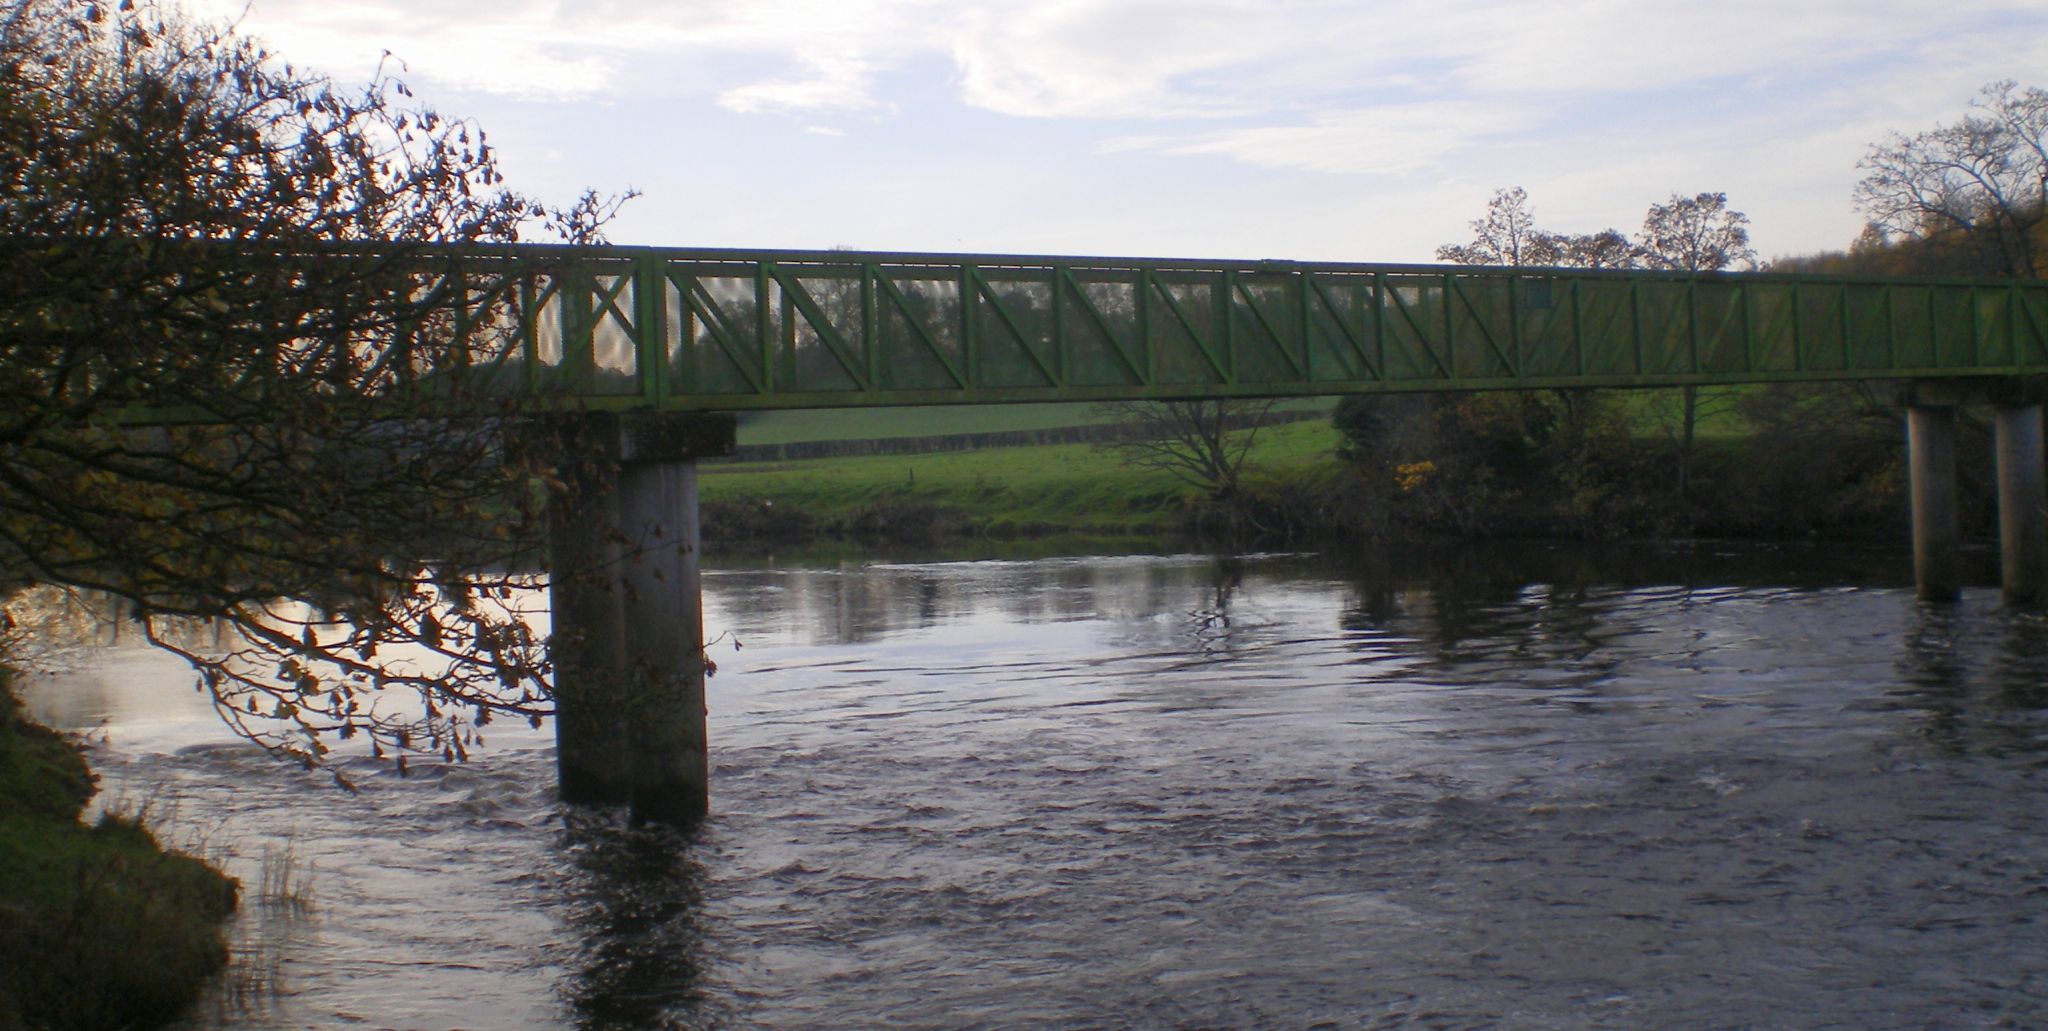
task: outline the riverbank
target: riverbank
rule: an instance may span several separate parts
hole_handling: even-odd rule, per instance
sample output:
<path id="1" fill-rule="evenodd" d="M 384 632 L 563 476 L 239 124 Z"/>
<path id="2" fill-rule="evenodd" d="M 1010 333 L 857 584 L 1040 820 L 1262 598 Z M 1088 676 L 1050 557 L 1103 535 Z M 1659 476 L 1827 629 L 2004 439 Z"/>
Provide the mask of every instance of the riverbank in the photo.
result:
<path id="1" fill-rule="evenodd" d="M 942 546 L 970 541 L 1043 541 L 1130 546 L 1169 538 L 1303 547 L 1341 540 L 1540 538 L 1595 540 L 1708 536 L 1737 539 L 1896 542 L 1907 532 L 1901 445 L 1895 426 L 1866 417 L 1817 419 L 1811 411 L 1757 404 L 1745 420 L 1725 414 L 1687 447 L 1683 479 L 1677 474 L 1676 439 L 1643 410 L 1657 398 L 1626 398 L 1598 419 L 1559 419 L 1503 444 L 1497 394 L 1468 412 L 1433 415 L 1435 438 L 1374 455 L 1344 454 L 1347 436 L 1325 418 L 1259 429 L 1238 495 L 1222 500 L 1163 471 L 1126 465 L 1112 448 L 1082 444 L 994 448 L 926 454 L 852 455 L 795 461 L 706 463 L 700 479 L 706 540 L 742 547 L 821 544 Z M 1987 533 L 1990 512 L 1975 481 L 1988 477 L 1988 448 L 1962 448 L 1965 532 Z"/>
<path id="2" fill-rule="evenodd" d="M 5 672 L 0 670 L 0 1031 L 31 1028 L 59 1031 L 157 1026 L 178 1016 L 229 958 L 221 924 L 236 907 L 238 883 L 196 858 L 163 849 L 140 821 L 105 813 L 90 827 L 80 818 L 97 785 L 76 743 L 23 717 Z"/>
<path id="3" fill-rule="evenodd" d="M 1126 466 L 1113 451 L 1091 444 L 1063 444 L 909 455 L 850 456 L 780 462 L 706 464 L 700 477 L 706 539 L 745 543 L 790 543 L 838 540 L 925 545 L 969 538 L 1014 541 L 1061 537 L 1081 542 L 1132 542 L 1186 533 L 1200 526 L 1206 507 L 1203 491 L 1163 471 Z M 1262 428 L 1253 447 L 1251 488 L 1261 495 L 1326 480 L 1340 470 L 1332 451 L 1336 436 L 1327 422 L 1318 420 Z"/>

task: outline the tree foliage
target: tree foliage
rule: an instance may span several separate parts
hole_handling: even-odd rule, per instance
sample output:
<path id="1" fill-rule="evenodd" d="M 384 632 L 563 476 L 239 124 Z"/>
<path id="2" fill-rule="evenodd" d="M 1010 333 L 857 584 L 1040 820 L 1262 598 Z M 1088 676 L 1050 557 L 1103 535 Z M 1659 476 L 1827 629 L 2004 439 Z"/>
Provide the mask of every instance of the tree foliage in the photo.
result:
<path id="1" fill-rule="evenodd" d="M 1469 224 L 1475 236 L 1469 244 L 1440 246 L 1435 253 L 1439 261 L 1468 265 L 1524 266 L 1558 264 L 1559 250 L 1555 236 L 1536 228 L 1526 189 L 1515 187 L 1497 189 L 1488 203 L 1485 215 Z"/>
<path id="2" fill-rule="evenodd" d="M 1538 266 L 1602 269 L 1638 268 L 1689 271 L 1753 270 L 1757 267 L 1756 255 L 1749 245 L 1746 214 L 1728 208 L 1726 193 L 1673 194 L 1667 203 L 1650 205 L 1637 239 L 1612 228 L 1581 234 L 1559 233 L 1538 226 L 1525 188 L 1498 188 L 1488 203 L 1486 215 L 1469 223 L 1475 236 L 1468 244 L 1439 246 L 1436 253 L 1438 260 L 1467 265 Z"/>
<path id="3" fill-rule="evenodd" d="M 1634 253 L 1638 267 L 1686 272 L 1753 271 L 1757 266 L 1756 254 L 1749 244 L 1746 214 L 1728 208 L 1726 193 L 1714 192 L 1690 196 L 1675 194 L 1665 204 L 1653 204 L 1647 211 Z"/>
<path id="4" fill-rule="evenodd" d="M 1728 208 L 1726 193 L 1702 193 L 1689 197 L 1676 193 L 1664 204 L 1654 204 L 1647 210 L 1635 250 L 1637 263 L 1644 268 L 1689 272 L 1754 271 L 1759 265 L 1749 242 L 1746 214 Z M 1678 403 L 1671 430 L 1677 445 L 1675 467 L 1680 497 L 1690 493 L 1697 433 L 1701 421 L 1731 411 L 1736 393 L 1726 388 L 1704 388 L 1690 384 L 1678 388 Z"/>
<path id="5" fill-rule="evenodd" d="M 1634 248 L 1626 235 L 1612 228 L 1584 234 L 1562 234 L 1537 227 L 1525 188 L 1498 188 L 1488 203 L 1486 215 L 1469 223 L 1475 236 L 1469 244 L 1440 246 L 1436 252 L 1437 260 L 1466 265 L 1575 267 L 1580 268 L 1629 268 L 1634 262 Z"/>
<path id="6" fill-rule="evenodd" d="M 1636 259 L 1634 247 L 1626 235 L 1618 230 L 1611 228 L 1585 234 L 1550 234 L 1557 253 L 1556 264 L 1562 267 L 1596 269 L 1625 269 L 1633 266 Z"/>
<path id="7" fill-rule="evenodd" d="M 507 189 L 482 129 L 413 105 L 403 83 L 384 75 L 355 90 L 293 68 L 230 29 L 197 26 L 152 3 L 7 0 L 0 8 L 0 494 L 0 578 L 87 588 L 117 596 L 153 641 L 188 658 L 223 713 L 266 748 L 315 762 L 339 739 L 366 733 L 374 750 L 460 757 L 492 715 L 545 713 L 549 670 L 543 642 L 511 606 L 517 578 L 492 573 L 533 541 L 540 523 L 533 482 L 550 465 L 541 447 L 513 457 L 500 446 L 492 401 L 468 396 L 460 370 L 506 346 L 487 299 L 448 273 L 439 245 L 511 242 L 533 224 L 572 240 L 590 237 L 615 203 L 592 196 L 553 210 Z M 425 707 L 391 704 L 391 691 L 420 697 Z M 158 417 L 153 428 L 132 428 L 138 411 Z M 194 637 L 192 620 L 210 621 L 214 632 Z"/>
<path id="8" fill-rule="evenodd" d="M 1567 501 L 1557 506 L 1583 525 L 1597 499 L 1617 493 L 1592 465 L 1603 463 L 1612 469 L 1635 461 L 1625 426 L 1607 394 L 1557 390 L 1544 399 L 1450 395 L 1425 403 L 1347 397 L 1334 416 L 1346 439 L 1340 452 L 1367 474 L 1397 485 L 1400 498 L 1465 533 L 1480 532 L 1487 521 L 1476 513 L 1491 511 L 1509 498 L 1543 494 L 1527 477 L 1532 470 L 1573 483 Z M 1484 217 L 1471 222 L 1472 242 L 1439 247 L 1437 258 L 1462 264 L 1708 272 L 1755 269 L 1758 261 L 1749 244 L 1747 216 L 1728 207 L 1726 193 L 1673 194 L 1667 202 L 1649 206 L 1637 238 L 1612 228 L 1579 235 L 1552 231 L 1537 225 L 1526 189 L 1496 189 Z M 1680 495 L 1689 490 L 1697 426 L 1702 419 L 1730 410 L 1733 394 L 1687 386 L 1673 391 L 1672 430 Z"/>
<path id="9" fill-rule="evenodd" d="M 1882 236 L 1920 240 L 1944 253 L 1943 271 L 1960 274 L 2033 278 L 2048 273 L 2048 124 L 2048 92 L 2008 80 L 1987 84 L 1973 103 L 1974 112 L 1953 123 L 1909 136 L 1898 134 L 1872 146 L 1858 166 L 1868 172 L 1856 187 L 1855 200 Z"/>

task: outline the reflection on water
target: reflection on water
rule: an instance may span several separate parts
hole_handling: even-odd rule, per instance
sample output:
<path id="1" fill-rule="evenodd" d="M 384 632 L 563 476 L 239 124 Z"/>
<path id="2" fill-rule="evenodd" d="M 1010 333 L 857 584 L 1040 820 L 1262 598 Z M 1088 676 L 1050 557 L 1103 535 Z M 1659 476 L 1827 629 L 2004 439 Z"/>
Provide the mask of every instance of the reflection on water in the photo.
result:
<path id="1" fill-rule="evenodd" d="M 659 1027 L 669 1013 L 681 1009 L 706 1019 L 715 1011 L 715 1001 L 702 989 L 703 883 L 705 875 L 685 836 L 662 829 L 624 830 L 607 821 L 571 817 L 560 845 L 573 858 L 567 893 L 570 939 L 581 944 L 564 992 L 585 1027 L 628 1029 Z"/>
<path id="2" fill-rule="evenodd" d="M 707 572 L 707 620 L 744 647 L 721 646 L 711 689 L 715 817 L 694 837 L 624 830 L 608 814 L 565 811 L 552 800 L 546 735 L 506 732 L 476 763 L 398 778 L 361 770 L 355 799 L 226 744 L 204 713 L 176 710 L 182 678 L 158 656 L 116 649 L 92 673 L 43 684 L 41 711 L 109 735 L 100 763 L 118 792 L 153 796 L 240 865 L 288 832 L 314 872 L 314 910 L 279 930 L 247 917 L 244 949 L 278 936 L 275 995 L 255 1012 L 225 1009 L 204 1019 L 233 1026 L 549 1027 L 864 1026 L 1822 1027 L 2037 1026 L 2048 1021 L 2048 853 L 2042 773 L 2048 749 L 2048 620 L 2004 611 L 1983 591 L 1952 608 L 1924 608 L 1896 578 L 1902 558 L 1784 550 L 1518 548 L 1436 555 L 1204 557 L 726 567 Z"/>

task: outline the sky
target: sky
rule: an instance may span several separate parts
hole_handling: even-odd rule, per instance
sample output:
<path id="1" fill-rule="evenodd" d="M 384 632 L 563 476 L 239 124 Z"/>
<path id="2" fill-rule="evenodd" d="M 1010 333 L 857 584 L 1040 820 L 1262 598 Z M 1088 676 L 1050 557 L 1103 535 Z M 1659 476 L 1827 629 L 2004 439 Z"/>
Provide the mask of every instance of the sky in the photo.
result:
<path id="1" fill-rule="evenodd" d="M 425 106 L 474 120 L 488 132 L 515 189 L 567 202 L 586 189 L 640 192 L 608 230 L 613 242 L 654 245 L 1395 262 L 1430 262 L 1438 245 L 1465 242 L 1496 188 L 1526 188 L 1539 226 L 1559 232 L 1635 231 L 1647 207 L 1681 193 L 1722 192 L 1751 219 L 1752 244 L 1764 258 L 1846 248 L 1863 222 L 1852 201 L 1858 161 L 1875 141 L 1959 119 L 1983 85 L 2003 78 L 2048 88 L 2048 0 L 1111 0 L 184 0 L 194 15 L 231 19 L 297 65 L 360 83 L 387 60 Z"/>

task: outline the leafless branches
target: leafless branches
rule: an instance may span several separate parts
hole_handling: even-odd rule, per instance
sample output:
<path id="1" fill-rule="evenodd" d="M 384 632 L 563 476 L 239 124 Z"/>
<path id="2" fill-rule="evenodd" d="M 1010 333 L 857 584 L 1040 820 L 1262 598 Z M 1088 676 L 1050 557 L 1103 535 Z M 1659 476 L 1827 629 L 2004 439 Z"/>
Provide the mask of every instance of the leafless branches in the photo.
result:
<path id="1" fill-rule="evenodd" d="M 1896 134 L 1872 147 L 1858 166 L 1868 173 L 1856 188 L 1856 201 L 1883 234 L 1938 242 L 1968 258 L 1969 273 L 2031 278 L 2048 271 L 2044 265 L 2042 227 L 2048 220 L 2048 92 L 2006 80 L 1986 85 L 1973 105 L 1974 112 L 1951 124 L 1910 136 Z"/>
<path id="2" fill-rule="evenodd" d="M 1270 400 L 1230 400 L 1214 399 L 1115 403 L 1101 406 L 1127 427 L 1125 438 L 1102 446 L 1131 466 L 1164 471 L 1218 500 L 1234 498 L 1241 493 L 1241 474 L 1259 428 L 1275 403 Z"/>
<path id="3" fill-rule="evenodd" d="M 505 285 L 456 275 L 444 246 L 512 241 L 537 224 L 576 240 L 592 239 L 619 201 L 593 194 L 559 211 L 506 189 L 481 127 L 414 106 L 404 84 L 384 74 L 355 90 L 295 69 L 229 29 L 188 25 L 157 4 L 0 0 L 0 582 L 30 580 L 105 592 L 156 642 L 189 660 L 223 712 L 256 742 L 313 763 L 340 739 L 365 735 L 372 751 L 460 757 L 493 715 L 537 716 L 547 711 L 550 667 L 544 643 L 515 603 L 527 579 L 508 571 L 535 546 L 556 455 L 539 436 L 515 452 L 501 445 L 502 407 L 466 372 L 506 352 L 498 311 Z M 199 645 L 173 628 L 208 620 L 220 635 Z"/>

